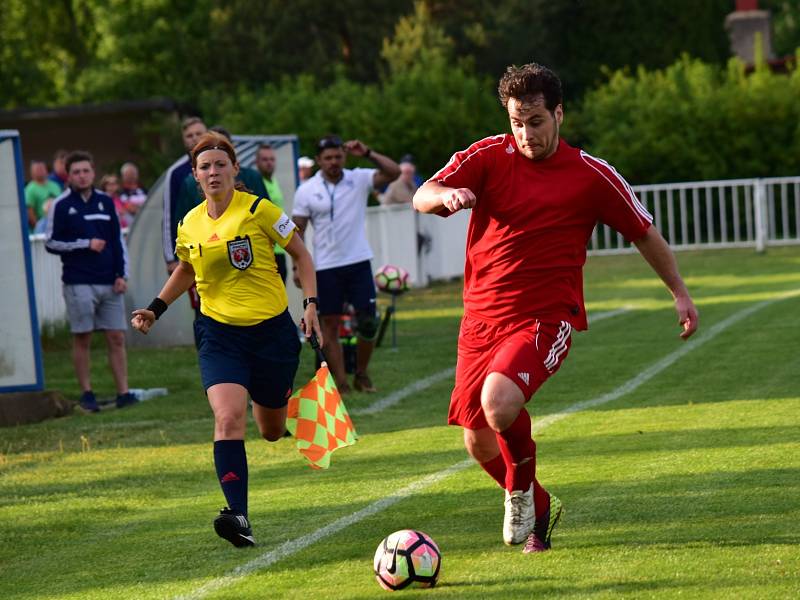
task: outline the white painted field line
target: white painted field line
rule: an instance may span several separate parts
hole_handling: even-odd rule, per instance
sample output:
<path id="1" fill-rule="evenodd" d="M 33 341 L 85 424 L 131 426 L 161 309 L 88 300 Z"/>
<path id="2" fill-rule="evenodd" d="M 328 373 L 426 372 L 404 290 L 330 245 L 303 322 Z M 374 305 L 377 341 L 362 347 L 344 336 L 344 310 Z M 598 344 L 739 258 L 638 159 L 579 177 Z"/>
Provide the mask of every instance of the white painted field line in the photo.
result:
<path id="1" fill-rule="evenodd" d="M 404 399 L 418 392 L 423 390 L 440 381 L 448 378 L 454 375 L 455 371 L 455 367 L 451 367 L 419 380 L 407 386 L 396 391 L 366 407 L 349 411 L 353 416 L 377 414 L 388 408 L 397 404 Z M 629 311 L 630 307 L 624 307 L 614 310 L 598 313 L 591 317 L 591 321 L 594 322 L 619 315 Z"/>
<path id="2" fill-rule="evenodd" d="M 364 408 L 348 411 L 353 415 L 370 415 L 378 413 L 398 403 L 405 398 L 425 389 L 438 382 L 454 375 L 455 371 L 455 367 L 450 367 L 422 379 L 420 379 L 409 385 L 396 391 Z"/>

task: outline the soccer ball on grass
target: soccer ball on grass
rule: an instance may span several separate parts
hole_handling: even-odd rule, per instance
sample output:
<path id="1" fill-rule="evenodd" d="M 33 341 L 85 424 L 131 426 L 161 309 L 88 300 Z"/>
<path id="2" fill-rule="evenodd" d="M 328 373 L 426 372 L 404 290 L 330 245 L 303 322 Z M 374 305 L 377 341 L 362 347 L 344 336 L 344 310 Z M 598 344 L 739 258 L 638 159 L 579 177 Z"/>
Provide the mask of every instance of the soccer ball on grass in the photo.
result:
<path id="1" fill-rule="evenodd" d="M 390 293 L 396 294 L 400 294 L 408 289 L 408 279 L 409 275 L 407 271 L 401 267 L 387 264 L 379 268 L 374 277 L 375 282 L 379 290 Z"/>
<path id="2" fill-rule="evenodd" d="M 379 544 L 374 557 L 374 572 L 379 585 L 389 591 L 401 590 L 410 586 L 423 588 L 435 586 L 439 578 L 441 563 L 441 555 L 438 547 L 432 538 L 423 532 L 407 529 L 394 532 L 388 536 Z"/>

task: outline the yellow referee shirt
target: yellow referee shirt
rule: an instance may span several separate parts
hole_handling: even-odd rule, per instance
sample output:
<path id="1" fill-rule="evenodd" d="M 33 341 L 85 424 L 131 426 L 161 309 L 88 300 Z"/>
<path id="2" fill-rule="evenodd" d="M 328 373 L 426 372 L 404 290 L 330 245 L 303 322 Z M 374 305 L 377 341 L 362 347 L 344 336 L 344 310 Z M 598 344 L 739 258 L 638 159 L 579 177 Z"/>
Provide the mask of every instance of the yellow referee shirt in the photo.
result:
<path id="1" fill-rule="evenodd" d="M 249 326 L 281 314 L 288 306 L 286 291 L 278 271 L 273 248 L 273 242 L 285 247 L 294 235 L 295 225 L 283 211 L 269 201 L 235 189 L 231 204 L 216 221 L 207 214 L 207 199 L 191 210 L 177 227 L 176 253 L 179 259 L 192 265 L 201 302 L 201 313 L 218 321 L 232 325 Z"/>

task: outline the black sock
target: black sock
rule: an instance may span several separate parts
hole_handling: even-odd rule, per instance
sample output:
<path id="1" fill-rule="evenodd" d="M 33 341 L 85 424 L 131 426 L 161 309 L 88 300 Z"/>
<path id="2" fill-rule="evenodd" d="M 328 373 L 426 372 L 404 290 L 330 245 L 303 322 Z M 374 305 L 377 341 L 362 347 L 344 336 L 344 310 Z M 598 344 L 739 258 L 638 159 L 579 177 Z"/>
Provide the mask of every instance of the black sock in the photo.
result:
<path id="1" fill-rule="evenodd" d="M 247 516 L 247 509 L 248 471 L 244 440 L 221 440 L 214 442 L 214 460 L 218 479 L 230 509 L 241 513 Z"/>

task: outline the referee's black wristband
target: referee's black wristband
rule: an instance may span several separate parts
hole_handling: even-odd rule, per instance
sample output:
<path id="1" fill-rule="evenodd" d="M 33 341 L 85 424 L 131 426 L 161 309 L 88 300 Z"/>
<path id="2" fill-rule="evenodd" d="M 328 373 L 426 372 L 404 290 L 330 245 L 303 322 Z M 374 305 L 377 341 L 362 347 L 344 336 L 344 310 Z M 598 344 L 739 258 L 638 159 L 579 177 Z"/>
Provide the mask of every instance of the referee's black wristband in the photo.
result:
<path id="1" fill-rule="evenodd" d="M 311 303 L 315 304 L 319 306 L 318 298 L 316 297 L 308 297 L 303 300 L 303 308 L 306 309 Z"/>
<path id="2" fill-rule="evenodd" d="M 151 302 L 147 309 L 151 311 L 155 314 L 155 319 L 158 320 L 161 315 L 167 310 L 168 306 L 163 300 L 156 296 Z"/>

